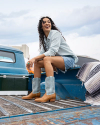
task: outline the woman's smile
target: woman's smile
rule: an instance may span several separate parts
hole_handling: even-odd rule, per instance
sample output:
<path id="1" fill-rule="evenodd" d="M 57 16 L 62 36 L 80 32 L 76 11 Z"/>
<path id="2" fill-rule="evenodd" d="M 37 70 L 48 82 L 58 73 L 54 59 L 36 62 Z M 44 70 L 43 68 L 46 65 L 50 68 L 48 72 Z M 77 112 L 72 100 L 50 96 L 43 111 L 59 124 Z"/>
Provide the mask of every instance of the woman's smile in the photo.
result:
<path id="1" fill-rule="evenodd" d="M 48 18 L 44 18 L 42 24 L 42 28 L 45 34 L 47 31 L 47 33 L 50 32 L 51 28 L 51 23 L 49 19 Z"/>

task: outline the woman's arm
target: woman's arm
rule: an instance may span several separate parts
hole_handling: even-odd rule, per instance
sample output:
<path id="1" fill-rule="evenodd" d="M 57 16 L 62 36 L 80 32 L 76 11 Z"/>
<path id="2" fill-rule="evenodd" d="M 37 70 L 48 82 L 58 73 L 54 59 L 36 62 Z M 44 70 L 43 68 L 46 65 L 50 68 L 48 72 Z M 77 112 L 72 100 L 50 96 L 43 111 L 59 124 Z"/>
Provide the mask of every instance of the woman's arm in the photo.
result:
<path id="1" fill-rule="evenodd" d="M 40 55 L 35 57 L 28 61 L 26 65 L 27 68 L 30 69 L 30 67 L 34 66 L 33 65 L 33 63 L 37 62 L 45 57 L 45 55 L 43 54 Z"/>
<path id="2" fill-rule="evenodd" d="M 39 55 L 34 58 L 35 60 L 35 62 L 37 62 L 45 57 L 45 56 L 46 55 L 42 54 L 40 55 Z"/>

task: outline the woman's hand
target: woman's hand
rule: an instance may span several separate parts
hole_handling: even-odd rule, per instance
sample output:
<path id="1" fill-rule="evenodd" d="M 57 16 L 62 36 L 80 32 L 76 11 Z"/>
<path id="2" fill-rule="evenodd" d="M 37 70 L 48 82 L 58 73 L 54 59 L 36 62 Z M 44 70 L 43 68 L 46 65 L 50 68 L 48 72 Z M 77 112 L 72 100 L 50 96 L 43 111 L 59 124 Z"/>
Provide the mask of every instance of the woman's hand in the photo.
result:
<path id="1" fill-rule="evenodd" d="M 43 54 L 41 55 L 40 55 L 36 57 L 33 58 L 27 62 L 26 67 L 29 71 L 30 69 L 33 65 L 33 63 L 37 63 L 39 60 L 44 58 L 46 56 Z"/>
<path id="2" fill-rule="evenodd" d="M 35 58 L 33 58 L 27 62 L 26 66 L 29 71 L 31 66 L 32 67 L 34 62 L 36 61 Z"/>

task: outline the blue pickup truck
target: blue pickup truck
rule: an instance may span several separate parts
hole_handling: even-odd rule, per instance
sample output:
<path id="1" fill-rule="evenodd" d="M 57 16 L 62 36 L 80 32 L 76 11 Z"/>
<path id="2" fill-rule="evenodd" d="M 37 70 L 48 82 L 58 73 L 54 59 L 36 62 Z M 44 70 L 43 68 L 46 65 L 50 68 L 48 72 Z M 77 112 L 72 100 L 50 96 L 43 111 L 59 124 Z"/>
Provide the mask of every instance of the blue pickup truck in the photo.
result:
<path id="1" fill-rule="evenodd" d="M 89 104 L 84 102 L 85 100 L 85 96 L 86 90 L 84 86 L 81 81 L 76 78 L 76 75 L 83 63 L 90 62 L 98 61 L 98 60 L 83 56 L 78 56 L 79 60 L 77 64 L 72 68 L 68 70 L 65 74 L 59 71 L 59 73 L 58 74 L 54 73 L 56 81 L 55 80 L 56 97 L 56 101 L 54 102 L 40 103 L 35 102 L 34 99 L 30 100 L 22 100 L 22 95 L 26 95 L 32 91 L 32 80 L 34 76 L 34 74 L 29 74 L 27 70 L 26 71 L 25 63 L 22 51 L 9 47 L 4 46 L 0 46 L 0 125 L 43 125 L 41 124 L 48 125 L 65 125 L 69 124 L 74 125 L 100 125 L 100 106 L 92 106 Z M 45 81 L 46 73 L 42 71 L 41 76 L 41 97 L 45 92 Z"/>

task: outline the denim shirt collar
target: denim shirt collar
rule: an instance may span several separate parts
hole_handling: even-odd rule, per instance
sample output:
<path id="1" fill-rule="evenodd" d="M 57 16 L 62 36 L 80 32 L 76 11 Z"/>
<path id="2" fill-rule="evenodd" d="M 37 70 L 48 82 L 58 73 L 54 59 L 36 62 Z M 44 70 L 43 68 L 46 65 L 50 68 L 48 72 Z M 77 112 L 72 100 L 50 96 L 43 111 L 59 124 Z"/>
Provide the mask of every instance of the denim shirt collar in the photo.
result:
<path id="1" fill-rule="evenodd" d="M 47 40 L 46 37 L 44 35 L 44 40 L 46 40 L 46 41 L 49 40 L 50 40 L 52 32 L 52 31 L 51 29 L 48 35 Z"/>
<path id="2" fill-rule="evenodd" d="M 47 39 L 50 39 L 51 37 L 52 30 L 51 29 L 48 35 Z"/>

